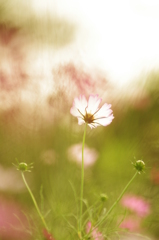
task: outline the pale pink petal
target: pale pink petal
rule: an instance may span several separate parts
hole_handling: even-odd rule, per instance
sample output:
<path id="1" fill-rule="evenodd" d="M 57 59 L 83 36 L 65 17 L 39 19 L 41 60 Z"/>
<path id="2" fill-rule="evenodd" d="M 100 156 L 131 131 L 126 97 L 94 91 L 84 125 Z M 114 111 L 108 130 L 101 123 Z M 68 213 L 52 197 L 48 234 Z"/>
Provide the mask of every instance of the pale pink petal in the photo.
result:
<path id="1" fill-rule="evenodd" d="M 90 221 L 87 223 L 86 229 L 86 233 L 89 233 L 91 229 L 91 225 L 92 225 Z"/>
<path id="2" fill-rule="evenodd" d="M 146 217 L 150 212 L 150 205 L 147 201 L 140 197 L 131 195 L 126 195 L 123 197 L 121 202 L 123 206 L 129 209 L 134 212 L 136 212 L 137 215 L 141 217 Z"/>
<path id="3" fill-rule="evenodd" d="M 100 125 L 96 123 L 91 123 L 87 125 L 92 129 L 97 127 L 98 126 Z"/>
<path id="4" fill-rule="evenodd" d="M 92 233 L 92 236 L 94 240 L 104 240 L 103 235 L 102 237 L 102 233 L 98 232 L 97 229 L 94 229 Z"/>
<path id="5" fill-rule="evenodd" d="M 95 120 L 97 118 L 104 117 L 108 117 L 112 112 L 113 111 L 109 108 L 111 108 L 111 104 L 109 104 L 105 103 L 94 116 Z"/>
<path id="6" fill-rule="evenodd" d="M 102 99 L 97 96 L 99 95 L 90 95 L 88 102 L 87 113 L 89 113 L 93 114 L 98 110 L 99 106 L 100 102 L 101 104 Z"/>
<path id="7" fill-rule="evenodd" d="M 86 99 L 84 95 L 80 95 L 79 98 L 75 98 L 74 101 L 73 105 L 84 115 L 85 115 L 85 110 L 88 104 Z"/>
<path id="8" fill-rule="evenodd" d="M 80 95 L 79 98 L 75 98 L 73 104 L 72 109 L 71 107 L 70 112 L 73 116 L 78 117 L 83 115 L 81 114 L 85 115 L 85 110 L 87 106 L 87 101 L 84 95 Z"/>
<path id="9" fill-rule="evenodd" d="M 97 119 L 94 120 L 94 125 L 95 123 L 99 125 L 96 126 L 103 125 L 101 126 L 106 126 L 110 124 L 114 118 L 113 115 L 109 115 L 111 116 Z"/>
<path id="10" fill-rule="evenodd" d="M 104 238 L 101 232 L 99 232 L 97 228 L 92 228 L 92 225 L 90 221 L 87 223 L 86 230 L 87 235 L 89 233 L 90 233 L 91 230 L 91 239 L 96 240 L 104 240 Z"/>
<path id="11" fill-rule="evenodd" d="M 139 231 L 141 223 L 141 220 L 139 218 L 135 217 L 136 218 L 129 216 L 131 217 L 126 217 L 120 225 L 120 228 L 128 229 L 130 231 Z"/>
<path id="12" fill-rule="evenodd" d="M 78 124 L 81 125 L 86 122 L 81 118 L 78 118 Z"/>
<path id="13" fill-rule="evenodd" d="M 76 107 L 77 106 L 73 106 L 70 110 L 70 112 L 73 116 L 77 117 L 82 116 Z"/>

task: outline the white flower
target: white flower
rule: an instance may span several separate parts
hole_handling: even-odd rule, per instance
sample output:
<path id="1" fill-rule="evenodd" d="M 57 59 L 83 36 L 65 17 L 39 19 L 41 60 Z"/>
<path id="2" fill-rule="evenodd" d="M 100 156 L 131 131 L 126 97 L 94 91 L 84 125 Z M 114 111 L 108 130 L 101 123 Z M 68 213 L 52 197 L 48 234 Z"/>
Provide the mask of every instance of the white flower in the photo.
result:
<path id="1" fill-rule="evenodd" d="M 67 155 L 69 159 L 70 160 L 75 162 L 81 166 L 82 158 L 82 143 L 78 143 L 80 144 L 75 144 L 70 147 L 69 148 L 67 151 Z M 84 163 L 84 167 L 88 167 L 93 165 L 96 161 L 98 157 L 98 152 L 93 148 L 88 148 L 85 144 L 84 153 L 84 159 L 85 159 Z"/>
<path id="2" fill-rule="evenodd" d="M 101 104 L 102 99 L 97 96 L 99 95 L 90 95 L 88 101 L 87 100 L 84 95 L 80 95 L 79 97 L 74 99 L 73 105 L 70 111 L 70 113 L 74 116 L 78 118 L 78 124 L 80 125 L 84 123 L 87 123 L 91 129 L 101 125 L 104 126 L 105 126 L 109 125 L 112 121 L 114 117 L 112 113 L 111 106 L 111 104 L 109 104 L 105 103 L 101 108 L 99 108 L 100 102 Z"/>

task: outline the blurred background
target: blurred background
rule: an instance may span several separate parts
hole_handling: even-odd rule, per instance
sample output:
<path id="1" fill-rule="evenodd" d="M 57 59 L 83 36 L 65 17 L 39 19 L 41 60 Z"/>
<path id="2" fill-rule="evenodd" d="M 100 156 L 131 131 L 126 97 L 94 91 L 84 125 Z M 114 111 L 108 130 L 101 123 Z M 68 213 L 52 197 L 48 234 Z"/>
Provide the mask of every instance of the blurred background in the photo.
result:
<path id="1" fill-rule="evenodd" d="M 121 230 L 126 228 L 129 234 L 125 239 L 142 239 L 136 233 L 155 239 L 159 239 L 159 157 L 159 51 L 158 44 L 159 2 L 155 0 L 113 0 L 87 1 L 60 0 L 56 1 L 32 0 L 25 1 L 21 0 L 0 0 L 0 147 L 0 240 L 37 239 L 49 239 L 48 235 L 42 233 L 42 227 L 30 197 L 22 181 L 20 173 L 13 166 L 17 158 L 19 162 L 34 163 L 34 168 L 31 173 L 26 173 L 26 178 L 44 215 L 55 239 L 75 239 L 71 234 L 71 230 L 64 216 L 76 225 L 75 219 L 70 215 L 77 212 L 77 200 L 74 195 L 75 191 L 79 197 L 80 189 L 80 160 L 81 145 L 84 127 L 77 124 L 77 119 L 70 115 L 70 110 L 74 98 L 83 93 L 87 98 L 90 94 L 99 94 L 103 102 L 111 103 L 115 119 L 109 126 L 92 129 L 87 129 L 85 156 L 85 179 L 84 196 L 88 201 L 90 205 L 99 198 L 101 193 L 108 194 L 108 199 L 105 206 L 107 209 L 116 199 L 134 173 L 132 162 L 141 159 L 145 161 L 146 165 L 145 173 L 136 178 L 128 190 L 124 200 L 120 202 L 116 209 L 116 213 L 110 226 L 106 226 L 110 235 L 115 233 L 117 224 Z M 118 224 L 124 214 L 125 218 L 122 224 Z"/>

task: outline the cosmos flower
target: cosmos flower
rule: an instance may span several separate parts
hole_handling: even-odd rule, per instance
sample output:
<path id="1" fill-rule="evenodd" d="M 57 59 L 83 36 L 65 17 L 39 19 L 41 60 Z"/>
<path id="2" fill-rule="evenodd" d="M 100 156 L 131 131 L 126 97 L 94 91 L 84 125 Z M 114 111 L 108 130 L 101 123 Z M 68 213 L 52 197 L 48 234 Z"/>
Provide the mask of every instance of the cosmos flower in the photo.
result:
<path id="1" fill-rule="evenodd" d="M 121 204 L 125 207 L 133 212 L 134 212 L 140 217 L 147 217 L 145 216 L 149 215 L 150 211 L 150 206 L 148 202 L 143 199 L 143 198 L 131 195 L 125 195 L 122 199 Z"/>
<path id="2" fill-rule="evenodd" d="M 75 162 L 81 166 L 82 158 L 82 153 L 81 155 L 82 149 L 82 143 L 78 143 L 73 145 L 68 148 L 67 153 L 68 159 Z M 93 165 L 96 161 L 98 157 L 98 153 L 94 148 L 90 148 L 85 145 L 84 152 L 84 157 L 85 161 L 84 162 L 84 167 L 88 167 Z"/>
<path id="3" fill-rule="evenodd" d="M 141 222 L 139 218 L 135 218 L 131 216 L 127 217 L 126 217 L 120 225 L 120 228 L 127 229 L 130 231 L 134 232 L 135 231 L 139 231 L 140 227 L 140 224 Z"/>
<path id="4" fill-rule="evenodd" d="M 90 128 L 94 128 L 98 126 L 105 126 L 109 125 L 112 121 L 114 117 L 113 116 L 111 108 L 111 104 L 109 104 L 105 103 L 101 108 L 99 108 L 100 102 L 101 104 L 102 99 L 97 96 L 99 95 L 90 95 L 88 101 L 86 99 L 84 95 L 80 95 L 79 97 L 74 99 L 73 105 L 70 111 L 70 113 L 74 116 L 78 118 L 78 124 L 81 125 L 84 123 L 86 123 L 88 124 Z"/>
<path id="5" fill-rule="evenodd" d="M 92 228 L 92 223 L 89 221 L 87 224 L 86 228 L 86 232 L 88 235 L 91 230 L 91 239 L 96 240 L 104 240 L 102 233 L 99 232 L 97 228 Z"/>

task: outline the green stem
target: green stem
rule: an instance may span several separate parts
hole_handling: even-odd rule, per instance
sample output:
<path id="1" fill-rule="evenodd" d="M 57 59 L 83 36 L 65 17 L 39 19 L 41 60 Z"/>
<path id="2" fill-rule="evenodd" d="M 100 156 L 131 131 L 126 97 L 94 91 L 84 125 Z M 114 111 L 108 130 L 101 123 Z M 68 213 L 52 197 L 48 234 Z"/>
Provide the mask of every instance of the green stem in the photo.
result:
<path id="1" fill-rule="evenodd" d="M 98 227 L 99 225 L 103 223 L 103 222 L 106 218 L 111 212 L 120 200 L 129 186 L 132 182 L 138 173 L 137 171 L 128 183 L 123 190 L 120 195 L 111 207 L 106 214 L 101 220 L 102 221 L 100 221 L 93 227 Z"/>
<path id="2" fill-rule="evenodd" d="M 22 174 L 22 178 L 27 189 L 33 201 L 35 207 L 37 211 L 39 216 L 40 216 L 41 219 L 43 224 L 47 231 L 49 231 L 49 229 L 44 219 L 44 218 L 41 213 L 36 201 L 33 194 L 32 193 L 31 189 L 30 189 L 29 185 L 28 185 L 23 172 L 20 174 Z"/>
<path id="3" fill-rule="evenodd" d="M 97 215 L 97 217 L 100 215 L 103 209 L 104 202 L 103 204 L 103 201 L 100 205 Z"/>
<path id="4" fill-rule="evenodd" d="M 82 219 L 83 202 L 83 194 L 84 178 L 84 147 L 86 134 L 87 124 L 85 124 L 85 127 L 83 136 L 82 151 L 82 161 L 81 176 L 81 192 L 80 205 L 80 209 L 79 224 L 79 236 L 82 237 L 81 235 Z"/>

